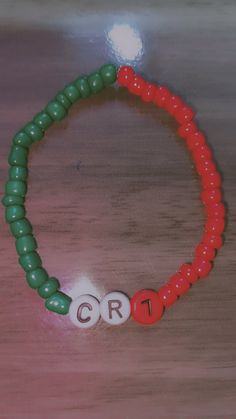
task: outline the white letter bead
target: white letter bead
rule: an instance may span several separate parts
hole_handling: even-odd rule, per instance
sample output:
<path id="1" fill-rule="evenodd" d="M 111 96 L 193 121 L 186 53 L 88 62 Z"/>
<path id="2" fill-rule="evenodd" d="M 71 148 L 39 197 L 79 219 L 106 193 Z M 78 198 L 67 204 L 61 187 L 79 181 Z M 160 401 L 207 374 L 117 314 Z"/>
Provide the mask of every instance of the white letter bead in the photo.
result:
<path id="1" fill-rule="evenodd" d="M 70 306 L 69 313 L 70 318 L 73 324 L 81 328 L 89 328 L 95 325 L 98 321 L 100 317 L 99 302 L 96 298 L 90 295 L 82 295 L 77 298 L 73 300 Z"/>
<path id="2" fill-rule="evenodd" d="M 114 291 L 116 292 L 111 292 L 104 296 L 100 304 L 100 313 L 103 320 L 108 323 L 112 325 L 118 325 L 123 323 L 128 320 L 131 310 L 129 298 L 123 293 Z"/>

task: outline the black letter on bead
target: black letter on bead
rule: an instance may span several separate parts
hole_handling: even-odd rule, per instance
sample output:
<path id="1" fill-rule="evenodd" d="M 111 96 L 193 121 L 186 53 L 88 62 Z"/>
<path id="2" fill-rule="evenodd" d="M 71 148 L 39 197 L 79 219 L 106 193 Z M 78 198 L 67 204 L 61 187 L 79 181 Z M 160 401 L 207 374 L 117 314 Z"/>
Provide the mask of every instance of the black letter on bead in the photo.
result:
<path id="1" fill-rule="evenodd" d="M 150 317 L 151 315 L 151 303 L 150 299 L 145 299 L 147 300 L 142 301 L 141 304 L 148 304 L 148 313 Z"/>
<path id="2" fill-rule="evenodd" d="M 116 311 L 116 312 L 121 319 L 123 317 L 120 311 L 118 310 L 121 308 L 122 304 L 120 300 L 108 300 L 109 317 L 109 319 L 112 319 L 112 311 Z M 112 306 L 113 303 L 118 305 L 115 306 Z"/>
<path id="3" fill-rule="evenodd" d="M 85 318 L 82 318 L 82 312 L 83 308 L 87 308 L 88 310 L 92 311 L 92 305 L 88 303 L 84 302 L 86 303 L 82 303 L 79 307 L 77 313 L 77 317 L 78 321 L 80 321 L 82 323 L 88 323 L 86 322 L 90 321 L 91 317 L 89 316 Z"/>

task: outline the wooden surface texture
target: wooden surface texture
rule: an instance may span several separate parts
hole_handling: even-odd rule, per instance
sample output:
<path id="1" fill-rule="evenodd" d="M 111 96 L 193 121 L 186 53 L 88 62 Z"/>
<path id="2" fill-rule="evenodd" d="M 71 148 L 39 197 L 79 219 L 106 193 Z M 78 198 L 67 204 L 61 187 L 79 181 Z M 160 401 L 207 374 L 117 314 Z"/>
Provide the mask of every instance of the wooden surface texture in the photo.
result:
<path id="1" fill-rule="evenodd" d="M 117 329 L 100 322 L 94 330 L 78 330 L 71 324 L 68 317 L 61 317 L 46 311 L 42 300 L 26 284 L 24 273 L 18 265 L 14 242 L 4 221 L 4 211 L 1 206 L 0 243 L 1 262 L 0 371 L 0 419 L 236 419 L 236 409 L 235 224 L 236 198 L 235 187 L 236 113 L 235 52 L 236 28 L 236 3 L 232 1 L 179 1 L 79 2 L 73 1 L 43 2 L 24 1 L 0 1 L 0 45 L 1 139 L 0 174 L 1 196 L 7 176 L 7 158 L 13 134 L 28 121 L 67 83 L 80 75 L 92 72 L 105 62 L 132 63 L 138 71 L 151 80 L 169 85 L 197 110 L 197 121 L 207 136 L 224 179 L 224 198 L 228 208 L 228 219 L 224 246 L 217 256 L 212 273 L 206 280 L 200 281 L 152 327 L 144 328 L 130 320 Z M 99 297 L 111 290 L 122 290 L 130 295 L 142 288 L 158 289 L 181 264 L 192 259 L 195 244 L 201 239 L 204 217 L 199 197 L 200 186 L 189 156 L 182 141 L 175 135 L 176 125 L 164 113 L 115 87 L 74 106 L 66 120 L 49 129 L 43 141 L 33 146 L 29 162 L 30 172 L 27 202 L 27 215 L 32 222 L 45 268 L 61 281 L 62 289 L 74 296 L 81 292 L 89 292 Z"/>

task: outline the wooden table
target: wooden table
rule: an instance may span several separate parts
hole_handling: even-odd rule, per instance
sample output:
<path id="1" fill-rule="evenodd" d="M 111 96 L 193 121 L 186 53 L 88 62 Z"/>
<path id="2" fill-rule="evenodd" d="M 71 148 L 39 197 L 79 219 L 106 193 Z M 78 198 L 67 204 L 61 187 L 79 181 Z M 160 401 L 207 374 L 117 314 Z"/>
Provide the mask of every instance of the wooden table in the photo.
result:
<path id="1" fill-rule="evenodd" d="M 111 4 L 107 1 L 87 5 L 75 1 L 24 2 L 4 1 L 0 4 L 1 18 L 0 40 L 1 142 L 0 176 L 2 193 L 7 174 L 7 159 L 12 136 L 46 104 L 62 86 L 79 75 L 90 73 L 109 60 L 118 64 L 129 62 L 151 80 L 169 85 L 196 109 L 198 122 L 207 136 L 224 179 L 224 198 L 229 209 L 224 248 L 220 250 L 209 278 L 200 281 L 152 327 L 144 328 L 130 320 L 118 329 L 101 322 L 96 328 L 83 331 L 75 328 L 68 319 L 46 311 L 42 300 L 26 284 L 24 273 L 18 265 L 14 242 L 3 219 L 4 212 L 1 206 L 1 307 L 0 328 L 1 380 L 0 391 L 1 419 L 227 419 L 236 417 L 235 284 L 235 149 L 235 111 L 236 99 L 235 67 L 236 5 L 233 1 L 186 2 L 178 1 L 115 2 Z M 89 292 L 99 297 L 111 290 L 122 290 L 130 295 L 142 288 L 159 288 L 178 268 L 181 263 L 191 260 L 195 245 L 202 236 L 204 217 L 199 198 L 200 186 L 184 143 L 175 135 L 176 125 L 166 115 L 151 105 L 145 105 L 121 89 L 111 88 L 96 96 L 75 105 L 66 120 L 50 129 L 43 140 L 32 148 L 27 203 L 27 215 L 32 222 L 44 265 L 50 274 L 61 279 L 62 289 L 74 296 L 82 292 Z"/>

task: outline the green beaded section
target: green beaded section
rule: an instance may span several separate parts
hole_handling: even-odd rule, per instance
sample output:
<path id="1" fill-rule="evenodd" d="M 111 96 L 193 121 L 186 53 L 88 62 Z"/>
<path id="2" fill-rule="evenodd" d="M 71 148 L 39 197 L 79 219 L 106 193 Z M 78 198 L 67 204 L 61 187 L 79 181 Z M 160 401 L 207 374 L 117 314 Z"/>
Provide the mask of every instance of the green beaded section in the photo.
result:
<path id="1" fill-rule="evenodd" d="M 55 312 L 59 314 L 65 315 L 69 312 L 69 308 L 72 300 L 70 297 L 63 293 L 59 291 L 57 291 L 57 292 L 47 299 L 46 299 L 45 303 L 45 307 L 49 310 Z"/>
<path id="2" fill-rule="evenodd" d="M 37 243 L 33 235 L 31 234 L 30 234 L 17 238 L 16 243 L 16 250 L 19 255 L 21 255 L 29 253 L 37 249 Z"/>
<path id="3" fill-rule="evenodd" d="M 49 114 L 44 111 L 43 111 L 41 112 L 40 112 L 35 116 L 33 120 L 36 125 L 43 131 L 44 131 L 50 127 L 53 123 L 53 119 L 49 116 Z"/>
<path id="4" fill-rule="evenodd" d="M 37 289 L 42 286 L 43 286 L 44 282 L 45 284 L 48 280 L 48 274 L 46 270 L 44 268 L 40 267 L 26 273 L 26 279 L 27 281 L 29 286 L 33 289 Z"/>
<path id="5" fill-rule="evenodd" d="M 101 75 L 100 76 L 99 72 L 95 72 L 88 76 L 88 81 L 90 88 L 92 92 L 93 93 L 97 93 L 103 89 L 104 87 L 103 81 Z"/>
<path id="6" fill-rule="evenodd" d="M 63 92 L 59 92 L 55 98 L 55 100 L 61 104 L 65 109 L 69 110 L 70 106 L 71 108 L 71 103 L 69 99 L 67 97 Z"/>
<path id="7" fill-rule="evenodd" d="M 115 66 L 111 64 L 105 64 L 100 68 L 99 72 L 102 78 L 104 85 L 107 86 L 112 84 L 116 81 L 117 77 L 117 70 Z"/>
<path id="8" fill-rule="evenodd" d="M 46 110 L 49 114 L 53 120 L 58 121 L 62 120 L 66 115 L 67 113 L 66 109 L 60 103 L 55 100 L 49 102 L 46 108 Z"/>
<path id="9" fill-rule="evenodd" d="M 42 261 L 39 255 L 36 251 L 33 251 L 33 252 L 22 255 L 19 258 L 19 263 L 21 266 L 26 272 L 34 270 L 42 265 Z"/>
<path id="10" fill-rule="evenodd" d="M 17 195 L 23 197 L 26 195 L 27 190 L 27 186 L 25 182 L 18 180 L 9 180 L 5 185 L 5 191 L 6 195 Z"/>
<path id="11" fill-rule="evenodd" d="M 13 145 L 11 148 L 10 153 L 8 157 L 8 161 L 9 165 L 14 166 L 21 166 L 25 167 L 27 166 L 28 158 L 28 149 L 19 145 Z"/>
<path id="12" fill-rule="evenodd" d="M 29 122 L 24 128 L 24 130 L 26 133 L 32 140 L 34 142 L 40 141 L 43 137 L 44 136 L 44 132 L 33 122 Z"/>
<path id="13" fill-rule="evenodd" d="M 105 87 L 115 82 L 117 75 L 116 67 L 111 64 L 105 64 L 98 71 L 86 76 L 79 77 L 73 82 L 65 86 L 63 90 L 57 93 L 54 99 L 47 104 L 45 109 L 40 112 L 13 137 L 11 149 L 8 157 L 9 169 L 9 179 L 6 183 L 5 188 L 5 194 L 1 201 L 5 207 L 5 218 L 10 227 L 11 232 L 16 240 L 16 250 L 19 256 L 19 263 L 26 273 L 26 279 L 29 285 L 32 289 L 36 289 L 39 295 L 46 300 L 45 305 L 48 310 L 64 315 L 68 313 L 72 299 L 67 295 L 60 291 L 60 284 L 57 278 L 49 277 L 47 272 L 42 266 L 42 261 L 40 256 L 37 252 L 37 243 L 32 233 L 32 226 L 29 220 L 25 217 L 26 213 L 24 205 L 27 188 L 28 169 L 27 168 L 29 147 L 34 143 L 42 139 L 46 130 L 56 121 L 62 120 L 66 115 L 72 104 L 81 98 L 86 98 L 92 94 L 100 91 Z"/>
<path id="14" fill-rule="evenodd" d="M 60 287 L 60 284 L 57 278 L 51 277 L 52 278 L 48 278 L 47 281 L 42 284 L 38 289 L 38 293 L 40 296 L 41 297 L 46 299 L 50 297 L 57 292 Z"/>
<path id="15" fill-rule="evenodd" d="M 89 85 L 87 77 L 84 76 L 77 79 L 76 79 L 74 83 L 77 88 L 79 91 L 80 95 L 82 98 L 86 98 L 90 96 L 91 95 L 91 91 Z"/>
<path id="16" fill-rule="evenodd" d="M 15 180 L 26 181 L 28 176 L 28 169 L 26 167 L 20 166 L 13 166 L 9 168 L 9 176 L 10 180 Z"/>
<path id="17" fill-rule="evenodd" d="M 80 97 L 80 93 L 76 86 L 73 84 L 68 84 L 64 89 L 64 93 L 70 101 L 72 104 L 77 101 Z"/>
<path id="18" fill-rule="evenodd" d="M 26 235 L 31 234 L 32 230 L 32 226 L 30 222 L 27 218 L 23 218 L 21 219 L 11 223 L 10 225 L 10 229 L 12 234 L 15 238 L 18 238 Z"/>
<path id="19" fill-rule="evenodd" d="M 19 220 L 25 217 L 25 210 L 24 206 L 20 205 L 12 205 L 5 208 L 5 220 L 7 223 L 11 223 L 15 221 Z"/>
<path id="20" fill-rule="evenodd" d="M 4 195 L 4 197 L 2 199 L 2 203 L 5 207 L 17 205 L 23 206 L 25 201 L 25 197 L 24 197 L 17 195 Z"/>
<path id="21" fill-rule="evenodd" d="M 23 147 L 28 148 L 32 143 L 33 142 L 30 136 L 29 136 L 23 131 L 19 131 L 13 138 L 13 143 L 14 145 L 18 145 Z"/>

